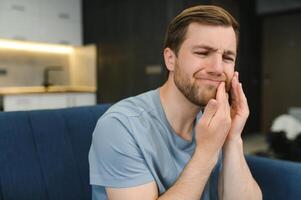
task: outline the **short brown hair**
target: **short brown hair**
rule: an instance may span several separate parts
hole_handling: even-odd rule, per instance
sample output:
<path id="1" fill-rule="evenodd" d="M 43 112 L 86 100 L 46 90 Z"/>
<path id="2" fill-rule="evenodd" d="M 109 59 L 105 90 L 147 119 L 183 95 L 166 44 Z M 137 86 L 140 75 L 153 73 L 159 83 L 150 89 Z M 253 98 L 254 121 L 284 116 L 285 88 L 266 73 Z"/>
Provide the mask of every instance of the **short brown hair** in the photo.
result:
<path id="1" fill-rule="evenodd" d="M 185 39 L 186 34 L 189 24 L 196 22 L 201 24 L 210 25 L 224 26 L 229 27 L 227 26 L 232 26 L 235 32 L 238 44 L 239 29 L 239 25 L 232 15 L 222 8 L 217 6 L 209 5 L 198 5 L 200 6 L 195 6 L 184 10 L 172 20 L 168 26 L 165 38 L 164 44 L 164 48 L 170 47 L 175 53 L 177 55 L 181 45 Z"/>

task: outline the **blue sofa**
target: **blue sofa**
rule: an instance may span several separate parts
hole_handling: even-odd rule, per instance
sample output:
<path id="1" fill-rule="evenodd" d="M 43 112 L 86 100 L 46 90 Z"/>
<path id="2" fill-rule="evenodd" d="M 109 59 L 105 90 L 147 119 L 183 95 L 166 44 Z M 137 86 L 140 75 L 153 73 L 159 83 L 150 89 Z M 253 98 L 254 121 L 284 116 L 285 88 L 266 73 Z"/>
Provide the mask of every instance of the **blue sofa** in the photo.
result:
<path id="1" fill-rule="evenodd" d="M 4 112 L 0 113 L 0 200 L 91 200 L 91 189 L 89 182 L 88 152 L 90 146 L 92 133 L 97 120 L 105 111 L 110 105 L 99 105 L 93 106 L 61 109 L 36 111 Z M 301 164 L 296 163 L 272 160 L 253 156 L 247 156 L 247 160 L 251 170 L 263 191 L 264 199 L 278 200 L 294 200 L 301 199 Z"/>

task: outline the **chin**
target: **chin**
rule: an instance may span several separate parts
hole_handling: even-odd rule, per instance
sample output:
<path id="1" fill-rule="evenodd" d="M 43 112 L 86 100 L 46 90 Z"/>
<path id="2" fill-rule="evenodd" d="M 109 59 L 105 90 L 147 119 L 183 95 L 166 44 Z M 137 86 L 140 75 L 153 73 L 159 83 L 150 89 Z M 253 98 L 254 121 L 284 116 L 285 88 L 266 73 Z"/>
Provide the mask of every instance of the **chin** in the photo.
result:
<path id="1" fill-rule="evenodd" d="M 210 95 L 206 94 L 208 95 L 204 95 L 200 98 L 198 98 L 198 100 L 194 103 L 196 104 L 202 106 L 200 107 L 205 107 L 211 99 L 215 99 L 215 95 L 216 97 L 215 93 L 214 95 Z"/>
<path id="2" fill-rule="evenodd" d="M 205 106 L 206 106 L 211 99 L 216 99 L 214 98 L 209 98 L 204 100 Z"/>
<path id="3" fill-rule="evenodd" d="M 217 92 L 217 88 L 213 87 L 215 88 L 211 88 L 206 91 L 204 95 L 204 99 L 205 99 L 209 102 L 210 99 L 215 99 L 216 97 Z"/>

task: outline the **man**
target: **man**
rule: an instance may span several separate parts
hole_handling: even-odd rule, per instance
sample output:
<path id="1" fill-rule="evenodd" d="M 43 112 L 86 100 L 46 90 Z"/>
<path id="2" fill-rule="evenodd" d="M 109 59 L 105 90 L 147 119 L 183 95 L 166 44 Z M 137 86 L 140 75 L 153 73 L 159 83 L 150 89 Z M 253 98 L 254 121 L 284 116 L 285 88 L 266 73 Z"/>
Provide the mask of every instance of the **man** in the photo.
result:
<path id="1" fill-rule="evenodd" d="M 128 200 L 152 200 L 156 199 L 165 200 L 228 199 L 262 199 L 261 191 L 251 174 L 244 158 L 241 134 L 249 113 L 247 101 L 237 74 L 234 69 L 237 52 L 238 34 L 238 24 L 232 16 L 220 7 L 212 6 L 197 6 L 185 10 L 176 17 L 170 24 L 167 31 L 165 41 L 164 58 L 166 66 L 169 71 L 168 79 L 164 85 L 159 88 L 119 102 L 110 108 L 99 120 L 95 129 L 89 155 L 90 167 L 90 178 L 93 199 Z M 202 116 L 199 112 L 204 109 Z"/>

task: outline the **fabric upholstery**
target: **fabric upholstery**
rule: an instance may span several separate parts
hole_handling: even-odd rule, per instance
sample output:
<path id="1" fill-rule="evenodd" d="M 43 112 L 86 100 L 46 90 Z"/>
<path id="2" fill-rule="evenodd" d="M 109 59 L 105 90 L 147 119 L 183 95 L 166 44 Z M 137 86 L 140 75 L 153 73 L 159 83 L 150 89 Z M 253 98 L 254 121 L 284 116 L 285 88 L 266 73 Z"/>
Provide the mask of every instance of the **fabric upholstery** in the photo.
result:
<path id="1" fill-rule="evenodd" d="M 108 108 L 111 105 L 99 105 L 93 106 L 62 109 L 34 111 L 8 112 L 0 112 L 0 200 L 91 200 L 91 188 L 89 181 L 88 153 L 91 142 L 92 133 L 98 119 Z M 292 200 L 301 199 L 301 190 L 299 190 L 301 183 L 301 164 L 251 156 L 247 156 L 247 161 L 253 174 L 263 191 L 264 200 Z"/>
<path id="2" fill-rule="evenodd" d="M 281 160 L 274 160 L 267 158 L 260 157 L 254 156 L 247 156 L 247 161 L 251 171 L 254 177 L 261 188 L 263 193 L 263 200 L 294 200 L 301 199 L 301 192 L 300 188 L 301 184 L 301 163 L 285 161 Z"/>
<path id="3" fill-rule="evenodd" d="M 36 111 L 10 112 L 6 112 L 0 113 L 0 199 L 9 200 L 21 200 L 25 199 L 36 200 L 67 200 L 65 199 L 80 200 L 91 199 L 91 189 L 89 183 L 88 153 L 91 141 L 92 133 L 98 119 L 110 105 L 99 105 L 86 107 Z"/>

